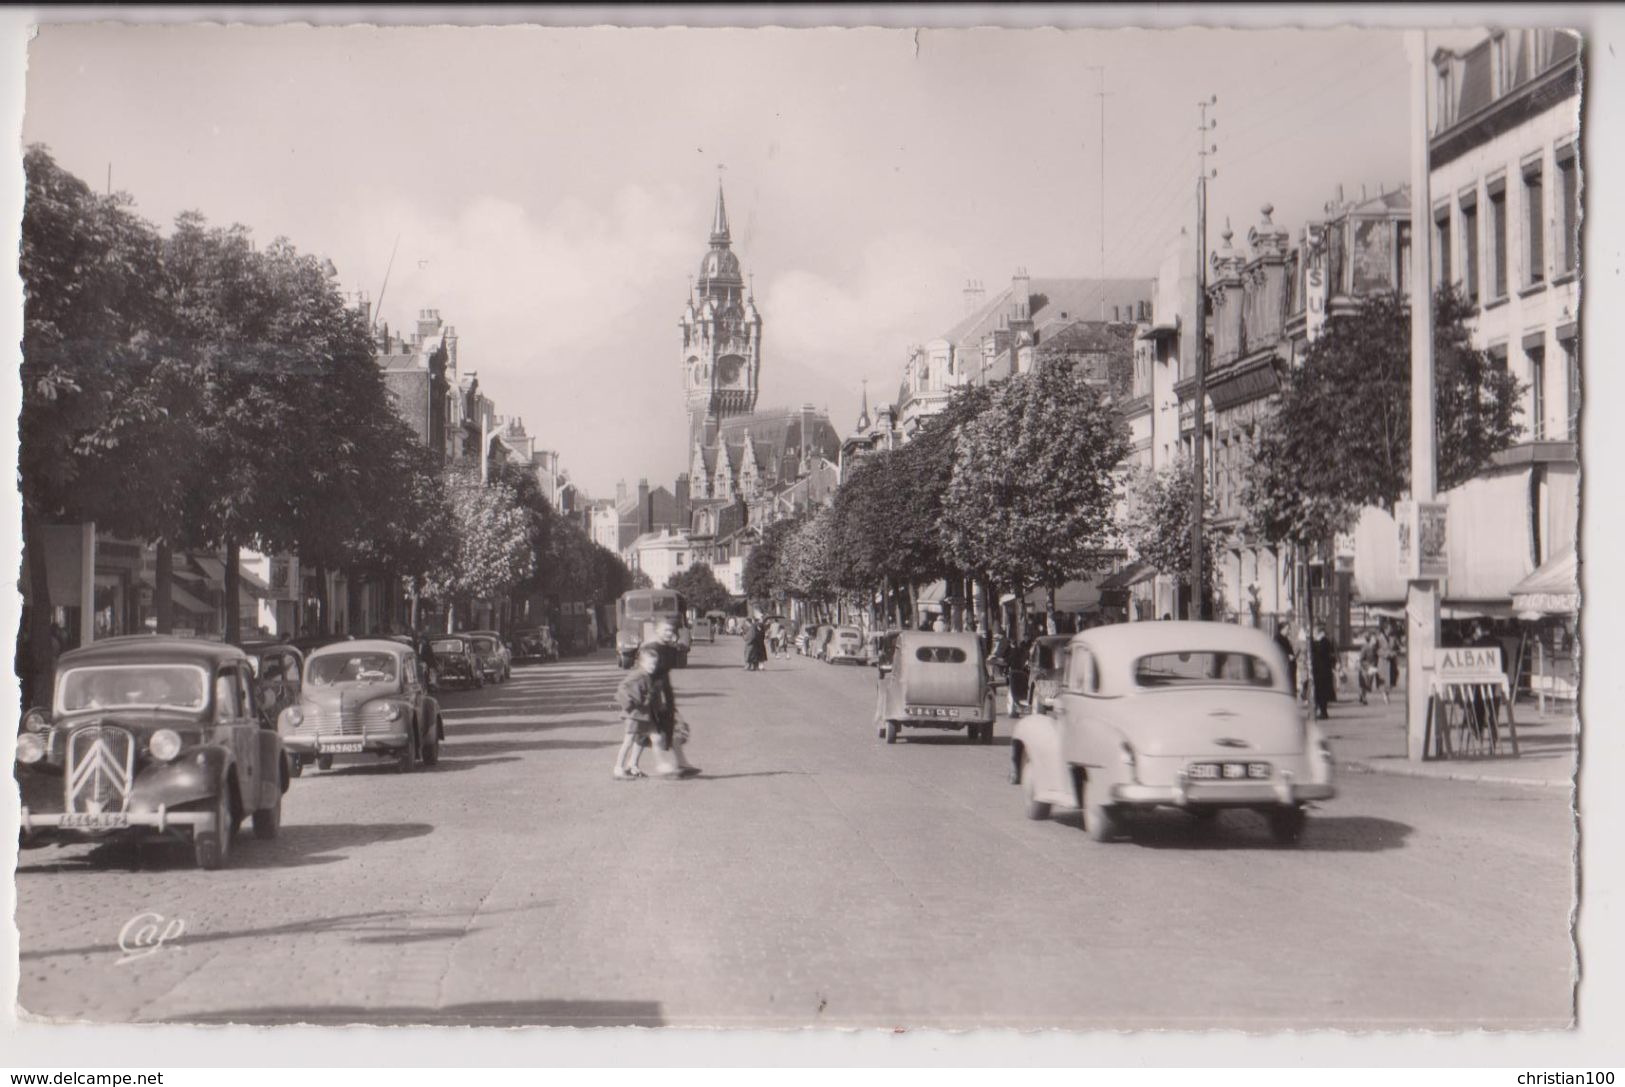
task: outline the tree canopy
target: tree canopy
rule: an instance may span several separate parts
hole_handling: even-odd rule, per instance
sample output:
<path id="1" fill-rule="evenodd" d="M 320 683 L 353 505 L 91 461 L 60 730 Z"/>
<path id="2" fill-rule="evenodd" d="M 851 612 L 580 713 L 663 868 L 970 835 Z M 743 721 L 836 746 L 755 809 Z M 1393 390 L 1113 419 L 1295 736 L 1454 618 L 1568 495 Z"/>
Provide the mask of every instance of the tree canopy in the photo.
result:
<path id="1" fill-rule="evenodd" d="M 1256 530 L 1269 540 L 1322 541 L 1351 527 L 1363 505 L 1390 510 L 1410 489 L 1410 310 L 1402 295 L 1369 298 L 1358 312 L 1332 316 L 1282 393 L 1273 415 L 1262 429 L 1244 497 Z M 1438 490 L 1449 490 L 1482 472 L 1496 453 L 1512 444 L 1523 431 L 1516 418 L 1521 390 L 1515 378 L 1471 345 L 1467 303 L 1451 288 L 1434 294 L 1435 410 Z"/>
<path id="2" fill-rule="evenodd" d="M 672 575 L 667 581 L 665 587 L 682 593 L 690 606 L 703 614 L 713 611 L 726 611 L 731 602 L 731 595 L 717 577 L 709 564 L 698 563 Z"/>
<path id="3" fill-rule="evenodd" d="M 986 571 L 1001 583 L 1022 590 L 1035 586 L 1054 588 L 1097 567 L 1110 530 L 1116 499 L 1115 468 L 1127 453 L 1127 439 L 1109 404 L 1077 368 L 1062 360 L 1046 360 L 1034 371 L 1016 376 L 997 386 L 989 408 L 964 425 L 956 444 L 952 476 L 943 504 L 943 529 L 950 553 L 961 569 Z"/>

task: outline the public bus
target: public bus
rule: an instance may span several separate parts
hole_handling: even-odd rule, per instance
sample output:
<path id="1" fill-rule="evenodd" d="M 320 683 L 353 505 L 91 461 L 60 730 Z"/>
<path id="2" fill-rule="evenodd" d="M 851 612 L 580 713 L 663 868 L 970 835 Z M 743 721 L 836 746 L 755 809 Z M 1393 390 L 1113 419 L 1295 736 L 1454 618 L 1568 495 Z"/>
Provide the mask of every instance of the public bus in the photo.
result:
<path id="1" fill-rule="evenodd" d="M 687 602 L 681 593 L 670 589 L 634 589 L 623 594 L 616 604 L 616 648 L 619 667 L 631 668 L 640 644 L 654 639 L 658 624 L 666 619 L 674 623 L 678 633 L 677 666 L 685 668 L 691 645 L 691 630 L 687 620 Z"/>

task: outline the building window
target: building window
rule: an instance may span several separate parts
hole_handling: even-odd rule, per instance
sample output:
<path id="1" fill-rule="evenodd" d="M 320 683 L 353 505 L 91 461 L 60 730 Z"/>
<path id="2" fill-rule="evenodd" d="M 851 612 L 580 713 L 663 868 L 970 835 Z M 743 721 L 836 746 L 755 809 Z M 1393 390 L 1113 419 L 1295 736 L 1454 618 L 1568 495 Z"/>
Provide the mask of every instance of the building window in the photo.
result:
<path id="1" fill-rule="evenodd" d="M 1462 282 L 1467 300 L 1475 306 L 1479 300 L 1478 262 L 1479 248 L 1478 216 L 1476 194 L 1467 194 L 1460 201 Z"/>
<path id="2" fill-rule="evenodd" d="M 1506 373 L 1508 366 L 1508 349 L 1505 343 L 1490 345 L 1486 350 L 1492 367 L 1499 372 Z"/>
<path id="3" fill-rule="evenodd" d="M 1407 221 L 1397 223 L 1397 264 L 1395 280 L 1397 291 L 1402 295 L 1408 292 L 1410 280 L 1410 265 L 1412 257 L 1411 224 Z"/>
<path id="4" fill-rule="evenodd" d="M 1436 69 L 1436 103 L 1438 122 L 1435 131 L 1447 127 L 1454 122 L 1456 109 L 1453 72 L 1453 66 L 1448 60 Z"/>
<path id="5" fill-rule="evenodd" d="M 1437 255 L 1438 279 L 1435 287 L 1448 287 L 1452 285 L 1452 236 L 1450 224 L 1450 211 L 1447 204 L 1434 209 L 1434 249 Z"/>
<path id="6" fill-rule="evenodd" d="M 1513 74 L 1509 59 L 1509 43 L 1507 35 L 1502 31 L 1493 35 L 1491 43 L 1492 71 L 1492 82 L 1495 96 L 1499 97 L 1507 93 L 1513 86 Z"/>
<path id="7" fill-rule="evenodd" d="M 1580 376 L 1580 364 L 1577 338 L 1559 340 L 1565 359 L 1566 377 L 1568 439 L 1578 440 L 1578 426 L 1581 409 Z"/>
<path id="8" fill-rule="evenodd" d="M 1525 346 L 1525 352 L 1529 365 L 1531 393 L 1531 427 L 1533 440 L 1539 441 L 1546 439 L 1545 412 L 1545 363 L 1543 346 Z"/>
<path id="9" fill-rule="evenodd" d="M 1544 223 L 1544 195 L 1541 162 L 1537 161 L 1526 166 L 1523 172 L 1523 189 L 1525 213 L 1525 286 L 1533 286 L 1543 283 L 1545 278 Z"/>
<path id="10" fill-rule="evenodd" d="M 1491 180 L 1486 188 L 1489 208 L 1489 233 L 1488 242 L 1491 247 L 1488 292 L 1490 299 L 1501 299 L 1507 297 L 1507 232 L 1505 178 Z"/>
<path id="11" fill-rule="evenodd" d="M 1556 242 L 1561 246 L 1561 270 L 1565 274 L 1574 272 L 1577 266 L 1579 242 L 1578 225 L 1579 216 L 1577 162 L 1574 144 L 1559 149 L 1555 163 L 1557 178 L 1558 217 Z"/>

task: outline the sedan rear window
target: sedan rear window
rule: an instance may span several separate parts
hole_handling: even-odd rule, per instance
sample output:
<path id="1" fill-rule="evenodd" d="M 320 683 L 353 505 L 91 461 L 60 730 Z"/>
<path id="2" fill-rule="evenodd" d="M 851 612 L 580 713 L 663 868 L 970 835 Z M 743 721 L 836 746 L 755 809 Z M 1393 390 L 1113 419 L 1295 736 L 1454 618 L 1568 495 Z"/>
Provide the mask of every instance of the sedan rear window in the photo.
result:
<path id="1" fill-rule="evenodd" d="M 1251 654 L 1233 652 L 1203 651 L 1154 654 L 1139 658 L 1135 666 L 1135 682 L 1139 687 L 1213 686 L 1272 687 L 1277 683 L 1271 666 Z"/>
<path id="2" fill-rule="evenodd" d="M 917 660 L 930 663 L 963 663 L 968 659 L 964 650 L 954 646 L 922 646 L 916 649 L 915 656 Z"/>
<path id="3" fill-rule="evenodd" d="M 459 639 L 442 639 L 431 642 L 431 649 L 437 654 L 455 655 L 464 652 L 464 643 Z"/>

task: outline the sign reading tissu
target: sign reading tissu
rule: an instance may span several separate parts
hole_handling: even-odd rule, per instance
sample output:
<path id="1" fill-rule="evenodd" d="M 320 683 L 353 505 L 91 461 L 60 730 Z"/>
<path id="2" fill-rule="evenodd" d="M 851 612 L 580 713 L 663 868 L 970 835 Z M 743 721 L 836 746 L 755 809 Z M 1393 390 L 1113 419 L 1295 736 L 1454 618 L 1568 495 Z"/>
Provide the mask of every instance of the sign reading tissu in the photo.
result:
<path id="1" fill-rule="evenodd" d="M 1441 502 L 1416 502 L 1407 500 L 1396 504 L 1395 513 L 1399 575 L 1406 580 L 1447 578 L 1449 574 L 1447 505 Z"/>

